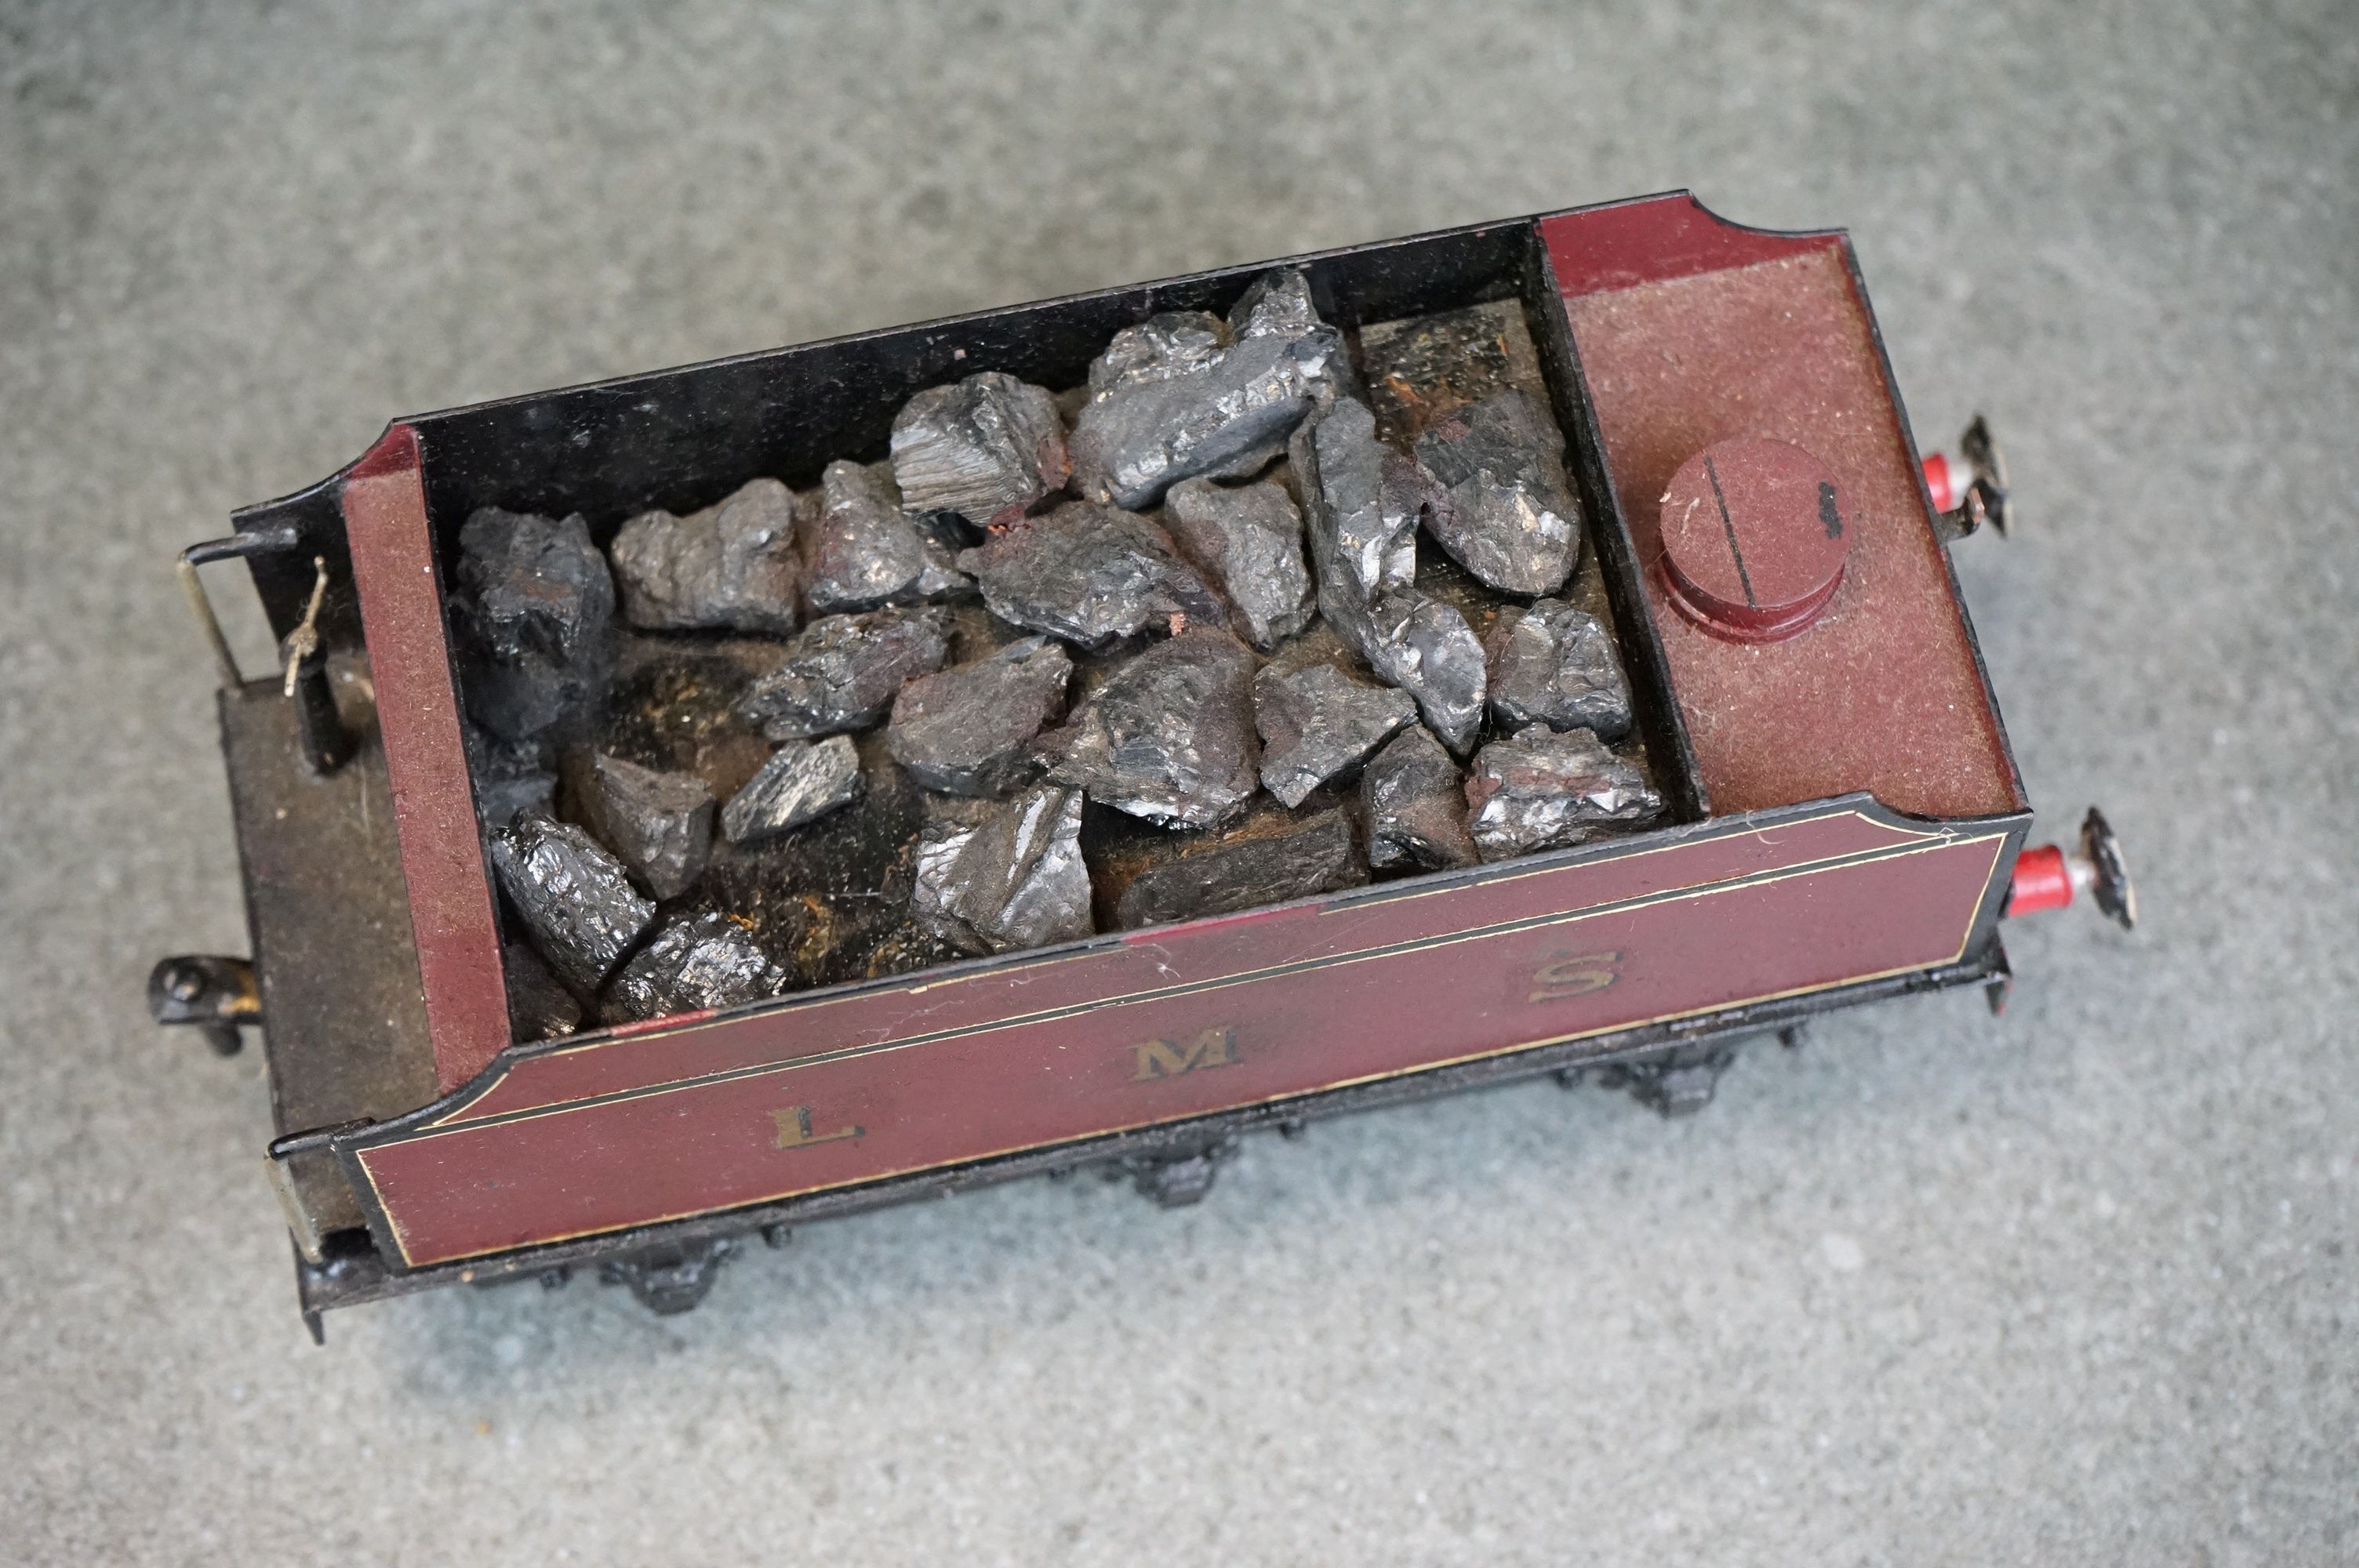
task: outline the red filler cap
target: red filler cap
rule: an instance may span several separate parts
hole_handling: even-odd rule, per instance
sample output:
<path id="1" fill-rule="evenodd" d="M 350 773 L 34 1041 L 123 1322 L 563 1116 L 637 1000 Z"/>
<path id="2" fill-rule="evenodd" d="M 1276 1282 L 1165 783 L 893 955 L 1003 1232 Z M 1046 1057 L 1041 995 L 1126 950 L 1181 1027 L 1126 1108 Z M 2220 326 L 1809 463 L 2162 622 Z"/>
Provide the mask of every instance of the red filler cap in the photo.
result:
<path id="1" fill-rule="evenodd" d="M 1846 558 L 1849 515 L 1833 476 L 1822 462 L 1799 447 L 1769 438 L 1741 438 L 1720 441 L 1690 458 L 1673 476 L 1660 503 L 1660 579 L 1677 610 L 1712 634 L 1748 643 L 1779 641 L 1801 633 L 1817 619 L 1840 586 Z"/>

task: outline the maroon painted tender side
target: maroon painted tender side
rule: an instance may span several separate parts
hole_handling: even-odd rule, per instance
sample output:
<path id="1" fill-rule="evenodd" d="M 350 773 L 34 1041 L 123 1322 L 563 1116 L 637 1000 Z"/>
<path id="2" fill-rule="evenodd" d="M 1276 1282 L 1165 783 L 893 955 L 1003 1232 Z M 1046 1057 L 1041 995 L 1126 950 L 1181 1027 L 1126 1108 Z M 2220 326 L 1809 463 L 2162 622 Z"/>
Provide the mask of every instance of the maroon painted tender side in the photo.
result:
<path id="1" fill-rule="evenodd" d="M 467 793 L 419 449 L 399 427 L 346 481 L 343 502 L 375 670 L 443 1100 L 335 1141 L 387 1264 L 409 1270 L 785 1199 L 1232 1110 L 1953 965 L 1987 937 L 2024 826 L 2022 795 L 1928 508 L 1903 418 L 1842 235 L 1769 235 L 1721 222 L 1682 195 L 1532 220 L 1560 293 L 1584 416 L 1593 416 L 1619 516 L 1642 563 L 1657 549 L 1653 505 L 1676 468 L 1715 440 L 1764 436 L 1804 448 L 1836 474 L 1851 528 L 1841 583 L 1815 623 L 1780 643 L 1715 638 L 1653 595 L 1640 634 L 1658 638 L 1712 819 L 1495 867 L 1401 881 L 1335 897 L 508 1050 L 495 914 Z"/>

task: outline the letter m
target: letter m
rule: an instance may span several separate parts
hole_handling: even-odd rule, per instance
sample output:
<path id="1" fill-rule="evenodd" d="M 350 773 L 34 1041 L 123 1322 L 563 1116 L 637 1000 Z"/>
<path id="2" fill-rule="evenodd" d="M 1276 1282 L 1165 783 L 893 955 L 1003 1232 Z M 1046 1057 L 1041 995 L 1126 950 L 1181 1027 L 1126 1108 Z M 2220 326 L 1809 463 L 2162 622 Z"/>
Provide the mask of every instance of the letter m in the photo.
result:
<path id="1" fill-rule="evenodd" d="M 1135 1081 L 1178 1076 L 1201 1069 L 1236 1064 L 1234 1028 L 1224 1026 L 1203 1031 L 1180 1043 L 1159 1038 L 1138 1043 L 1132 1047 L 1136 1060 Z"/>

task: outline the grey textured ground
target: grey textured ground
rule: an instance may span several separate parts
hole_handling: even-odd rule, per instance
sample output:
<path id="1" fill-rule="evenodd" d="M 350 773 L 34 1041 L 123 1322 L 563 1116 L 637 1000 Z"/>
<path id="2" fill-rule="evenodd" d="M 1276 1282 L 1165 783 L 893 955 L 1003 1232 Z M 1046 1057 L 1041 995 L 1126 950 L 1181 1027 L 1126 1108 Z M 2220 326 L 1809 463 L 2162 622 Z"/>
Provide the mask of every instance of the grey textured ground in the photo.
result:
<path id="1" fill-rule="evenodd" d="M 0 6 L 0 1558 L 42 1562 L 1136 1562 L 2290 1563 L 2359 1558 L 2359 1061 L 2354 1060 L 2359 550 L 2351 452 L 2359 400 L 2359 26 L 2347 4 L 2174 5 L 1684 7 L 1631 3 L 1564 9 L 1009 6 L 945 23 L 922 9 L 586 8 Z M 813 1230 L 734 1268 L 700 1314 L 657 1322 L 616 1291 L 452 1292 L 342 1316 L 314 1351 L 290 1311 L 287 1249 L 256 1161 L 266 1109 L 256 1073 L 145 1023 L 138 982 L 155 955 L 244 942 L 202 653 L 170 586 L 168 552 L 356 454 L 389 415 L 939 313 L 1685 183 L 1750 222 L 1852 227 L 1921 432 L 1943 438 L 1980 405 L 2011 441 L 2027 532 L 1958 551 L 2021 762 L 2051 835 L 2101 799 L 2135 849 L 2149 924 L 2131 939 L 2079 916 L 2013 931 L 2018 1001 L 2000 1023 L 1970 993 L 1860 1013 L 1738 1069 L 1702 1119 L 1665 1127 L 1622 1098 L 1526 1087 L 1256 1145 L 1201 1210 L 1167 1217 L 1114 1186 L 1042 1184 Z"/>

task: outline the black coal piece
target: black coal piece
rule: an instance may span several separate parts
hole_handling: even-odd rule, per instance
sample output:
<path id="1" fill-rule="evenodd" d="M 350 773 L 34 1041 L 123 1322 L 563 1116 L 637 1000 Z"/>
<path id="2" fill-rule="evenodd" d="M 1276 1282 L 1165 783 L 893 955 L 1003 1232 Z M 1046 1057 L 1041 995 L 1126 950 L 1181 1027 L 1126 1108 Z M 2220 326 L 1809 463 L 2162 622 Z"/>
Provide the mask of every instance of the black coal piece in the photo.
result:
<path id="1" fill-rule="evenodd" d="M 647 511 L 625 523 L 614 541 L 610 556 L 625 617 L 633 625 L 652 630 L 734 630 L 760 634 L 786 634 L 796 630 L 801 574 L 797 538 L 797 501 L 785 484 L 775 479 L 758 477 L 719 503 L 683 517 L 663 510 Z"/>
<path id="2" fill-rule="evenodd" d="M 1539 404 L 1521 389 L 1510 389 L 1440 418 L 1417 440 L 1418 456 L 1448 492 L 1448 504 L 1433 509 L 1427 527 L 1446 551 L 1481 581 L 1501 591 L 1523 595 L 1553 594 L 1569 579 L 1580 562 L 1582 514 L 1562 465 L 1562 437 Z"/>
<path id="3" fill-rule="evenodd" d="M 557 520 L 484 507 L 473 514 L 461 530 L 451 614 L 461 648 L 466 709 L 471 718 L 499 738 L 514 741 L 577 729 L 590 722 L 612 667 L 614 589 L 605 559 L 596 549 L 581 515 Z"/>
<path id="4" fill-rule="evenodd" d="M 542 957 L 560 978 L 579 995 L 590 996 L 651 923 L 656 906 L 634 888 L 623 865 L 583 829 L 528 809 L 492 837 L 492 855 L 500 885 Z"/>
<path id="5" fill-rule="evenodd" d="M 1255 681 L 1256 720 L 1262 743 L 1261 778 L 1266 788 L 1289 808 L 1299 806 L 1315 788 L 1353 766 L 1418 716 L 1414 700 L 1402 691 L 1357 680 L 1332 664 L 1316 664 L 1290 672 L 1265 669 Z"/>
<path id="6" fill-rule="evenodd" d="M 1631 694 L 1612 633 L 1599 618 L 1561 600 L 1542 600 L 1528 607 L 1505 610 L 1485 637 L 1490 711 L 1510 731 L 1538 722 L 1556 730 L 1588 729 L 1608 742 L 1625 736 L 1632 723 Z"/>
<path id="7" fill-rule="evenodd" d="M 1397 735 L 1366 762 L 1359 790 L 1368 826 L 1368 859 L 1374 869 L 1451 869 L 1475 864 L 1480 855 L 1467 826 L 1468 812 L 1463 776 L 1456 762 L 1423 725 L 1413 725 Z"/>
<path id="8" fill-rule="evenodd" d="M 951 618 L 941 606 L 890 607 L 863 613 L 832 616 L 814 622 L 788 644 L 782 663 L 756 680 L 739 703 L 739 712 L 774 740 L 810 738 L 862 729 L 884 715 L 907 680 L 939 670 L 949 654 Z"/>
<path id="9" fill-rule="evenodd" d="M 1364 405 L 1345 398 L 1296 434 L 1289 450 L 1304 494 L 1307 527 L 1317 573 L 1320 612 L 1381 678 L 1414 697 L 1426 721 L 1453 750 L 1470 748 L 1481 721 L 1485 677 L 1481 643 L 1459 610 L 1415 587 L 1417 531 L 1437 492 L 1416 463 L 1376 441 L 1372 416 Z"/>
<path id="10" fill-rule="evenodd" d="M 607 752 L 595 752 L 569 766 L 571 810 L 635 874 L 641 885 L 658 900 L 674 898 L 690 888 L 704 867 L 712 844 L 717 804 L 712 792 L 697 774 L 648 768 Z"/>
<path id="11" fill-rule="evenodd" d="M 929 522 L 906 513 L 888 463 L 866 465 L 837 460 L 823 470 L 819 504 L 803 529 L 808 574 L 803 592 L 813 614 L 830 614 L 952 597 L 971 586 L 952 563 L 952 551 Z"/>
<path id="12" fill-rule="evenodd" d="M 959 568 L 975 577 L 990 612 L 1013 624 L 1059 637 L 1086 648 L 1100 648 L 1152 626 L 1181 622 L 1217 626 L 1227 624 L 1226 611 L 1219 598 L 1177 552 L 1169 535 L 1150 519 L 1094 503 L 1075 501 L 1044 516 L 1021 521 L 958 556 Z"/>
<path id="13" fill-rule="evenodd" d="M 1088 393 L 1100 395 L 1125 384 L 1168 380 L 1212 366 L 1234 340 L 1228 324 L 1210 312 L 1182 311 L 1159 313 L 1142 322 L 1117 331 L 1108 346 L 1088 368 Z"/>
<path id="14" fill-rule="evenodd" d="M 858 798 L 863 784 L 857 748 L 848 736 L 837 735 L 817 741 L 788 740 L 780 743 L 765 764 L 723 806 L 720 816 L 724 836 L 731 843 L 747 843 L 788 833 Z"/>
<path id="15" fill-rule="evenodd" d="M 641 950 L 621 968 L 608 986 L 601 1011 L 606 1022 L 634 1022 L 736 1005 L 779 994 L 787 986 L 787 977 L 741 926 L 722 914 L 707 913 L 674 916 L 664 924 Z"/>
<path id="16" fill-rule="evenodd" d="M 1027 949 L 1090 935 L 1094 930 L 1090 877 L 1079 843 L 1083 802 L 1081 793 L 1043 784 L 1001 804 L 961 816 L 946 816 L 928 825 L 919 845 L 910 914 L 921 927 L 966 953 L 979 955 Z"/>
<path id="17" fill-rule="evenodd" d="M 1277 484 L 1221 485 L 1192 479 L 1174 486 L 1165 500 L 1169 534 L 1184 556 L 1220 590 L 1233 609 L 1232 627 L 1265 654 L 1304 629 L 1312 615 L 1312 585 L 1303 553 L 1301 515 L 1290 497 Z"/>
<path id="18" fill-rule="evenodd" d="M 1205 827 L 1227 818 L 1256 791 L 1259 759 L 1252 701 L 1253 654 L 1223 630 L 1193 629 L 1141 653 L 1116 671 L 1062 729 L 1043 736 L 1039 743 L 1053 779 L 1085 791 L 1096 802 L 1168 827 Z"/>
<path id="19" fill-rule="evenodd" d="M 987 657 L 910 681 L 895 700 L 886 741 L 895 760 L 928 788 L 960 795 L 998 795 L 1026 782 L 1038 771 L 1030 743 L 1045 725 L 1063 718 L 1073 664 L 1061 646 L 1048 637 L 1035 636 L 1005 645 Z"/>
<path id="20" fill-rule="evenodd" d="M 1637 767 L 1610 752 L 1592 732 L 1581 730 L 1559 732 L 1536 725 L 1509 739 L 1492 742 L 1480 752 L 1465 787 L 1472 834 L 1484 860 L 1490 860 L 1588 841 L 1613 827 L 1647 821 L 1660 813 L 1661 799 Z"/>
<path id="21" fill-rule="evenodd" d="M 1124 930 L 1229 914 L 1366 883 L 1368 872 L 1344 814 L 1334 808 L 1299 818 L 1271 808 L 1260 811 L 1239 831 L 1203 838 L 1138 871 L 1123 890 L 1115 904 L 1116 924 Z"/>
<path id="22" fill-rule="evenodd" d="M 1340 331 L 1318 319 L 1302 274 L 1281 271 L 1258 279 L 1231 314 L 1235 341 L 1212 351 L 1169 330 L 1162 343 L 1119 338 L 1092 372 L 1093 394 L 1076 419 L 1071 443 L 1075 487 L 1082 495 L 1131 509 L 1152 506 L 1170 485 L 1189 478 L 1248 477 L 1274 459 L 1304 415 L 1349 386 L 1351 375 Z"/>
<path id="23" fill-rule="evenodd" d="M 1066 483 L 1069 469 L 1062 427 L 1049 393 L 999 372 L 982 372 L 952 384 L 922 391 L 911 398 L 894 420 L 890 439 L 891 463 L 903 504 L 913 512 L 954 512 L 981 526 L 1010 522 Z"/>

